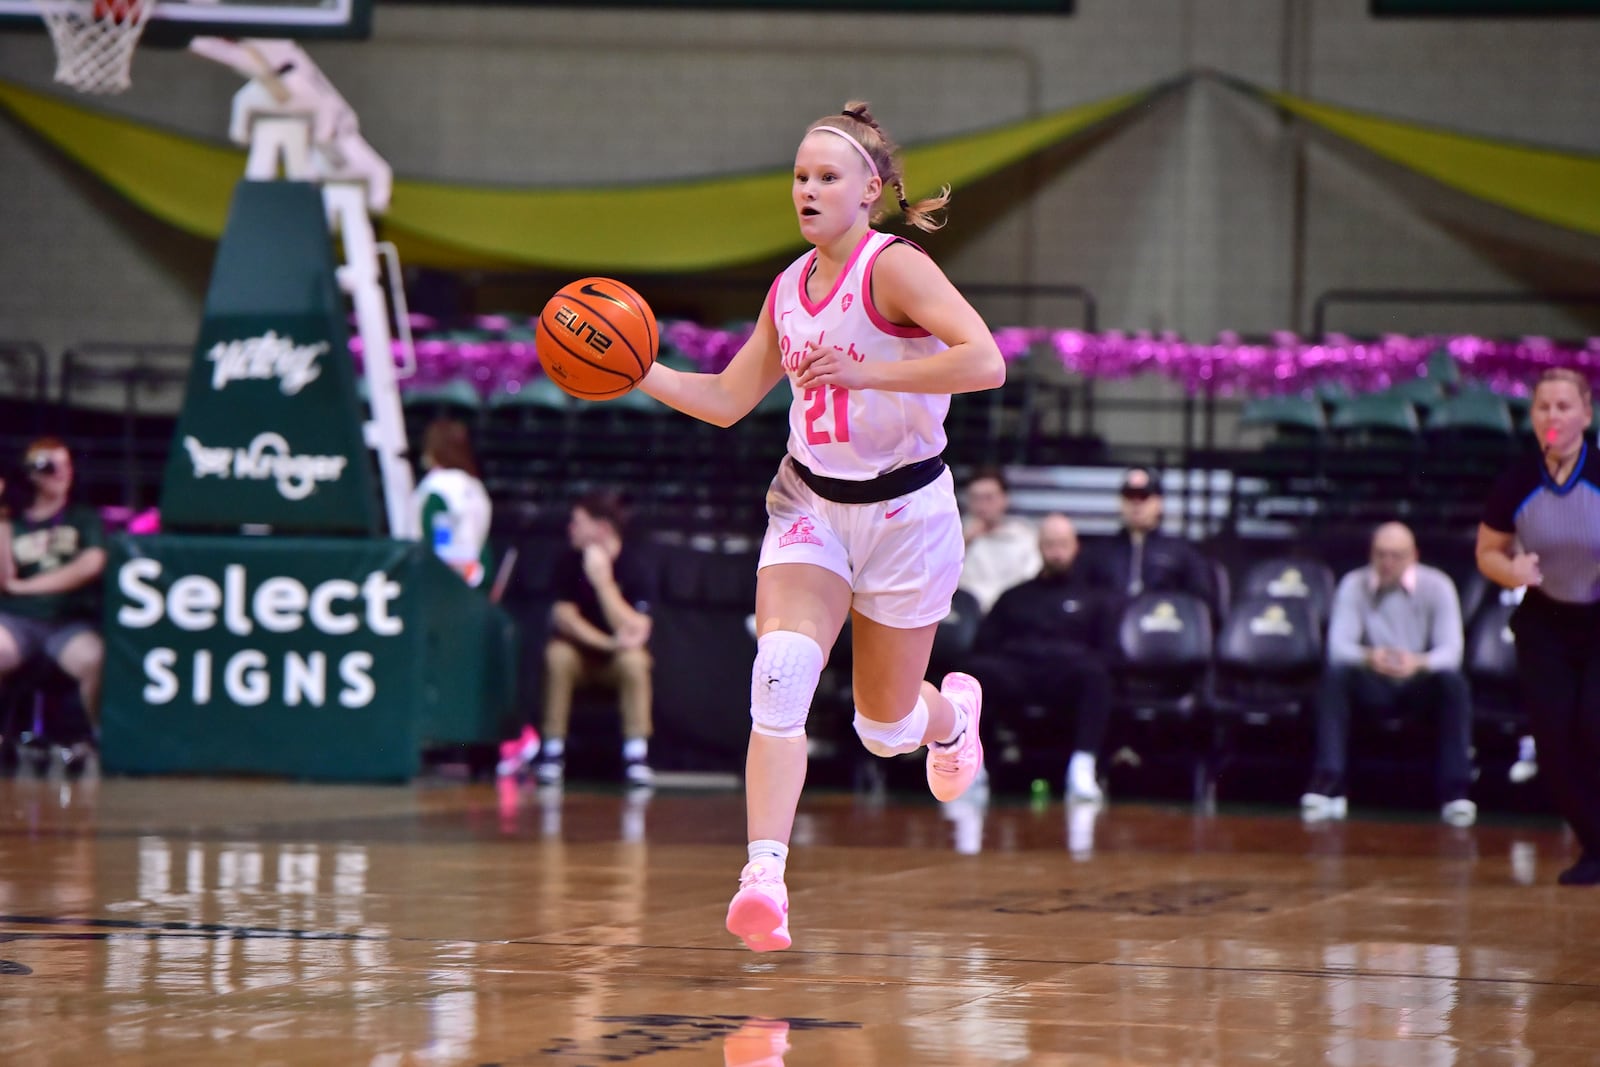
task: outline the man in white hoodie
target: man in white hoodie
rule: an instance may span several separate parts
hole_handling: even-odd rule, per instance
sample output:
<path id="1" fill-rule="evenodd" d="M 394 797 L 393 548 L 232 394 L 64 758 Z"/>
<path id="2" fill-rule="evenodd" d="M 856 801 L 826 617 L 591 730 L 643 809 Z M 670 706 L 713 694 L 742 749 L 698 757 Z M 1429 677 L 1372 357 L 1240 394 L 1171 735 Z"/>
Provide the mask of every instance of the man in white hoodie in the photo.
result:
<path id="1" fill-rule="evenodd" d="M 959 587 L 974 596 L 983 612 L 987 613 L 1002 593 L 1039 573 L 1041 566 L 1037 529 L 1026 520 L 1008 514 L 1010 505 L 1008 486 L 1002 472 L 996 468 L 980 468 L 969 480 L 965 489 L 966 517 L 963 523 L 966 551 Z"/>

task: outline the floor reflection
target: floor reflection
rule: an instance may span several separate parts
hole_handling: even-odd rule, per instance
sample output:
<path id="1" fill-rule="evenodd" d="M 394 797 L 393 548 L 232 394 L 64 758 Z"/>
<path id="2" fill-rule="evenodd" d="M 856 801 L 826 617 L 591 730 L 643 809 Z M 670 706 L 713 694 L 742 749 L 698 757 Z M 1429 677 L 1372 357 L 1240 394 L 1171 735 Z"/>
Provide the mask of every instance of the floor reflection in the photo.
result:
<path id="1" fill-rule="evenodd" d="M 754 957 L 733 943 L 720 924 L 742 855 L 743 801 L 739 794 L 444 785 L 372 789 L 248 782 L 73 780 L 50 774 L 0 781 L 0 1059 L 8 1067 L 163 1063 L 434 1064 L 657 1063 L 781 1064 L 785 1067 L 1117 1063 L 1511 1064 L 1585 1064 L 1600 1045 L 1599 895 L 1549 884 L 1574 847 L 1559 830 L 1539 824 L 1442 828 L 1433 816 L 1304 827 L 1293 811 L 1199 814 L 1186 806 L 1044 804 L 975 795 L 944 805 L 889 796 L 807 795 L 789 864 L 795 951 Z"/>
<path id="2" fill-rule="evenodd" d="M 788 1037 L 790 1026 L 786 1020 L 764 1019 L 751 1019 L 726 1036 L 723 1043 L 724 1067 L 783 1067 L 786 1053 L 791 1047 Z"/>

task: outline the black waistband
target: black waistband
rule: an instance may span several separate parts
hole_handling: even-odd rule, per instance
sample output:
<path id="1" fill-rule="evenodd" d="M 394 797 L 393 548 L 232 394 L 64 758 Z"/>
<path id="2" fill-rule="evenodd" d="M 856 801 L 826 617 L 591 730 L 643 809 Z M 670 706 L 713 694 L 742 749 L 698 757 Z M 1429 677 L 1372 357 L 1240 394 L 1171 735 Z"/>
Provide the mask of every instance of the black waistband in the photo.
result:
<path id="1" fill-rule="evenodd" d="M 1537 612 L 1553 617 L 1563 617 L 1574 620 L 1583 619 L 1600 619 L 1600 602 L 1582 602 L 1562 601 L 1552 597 L 1535 587 L 1527 590 L 1522 606 L 1533 612 Z"/>
<path id="2" fill-rule="evenodd" d="M 834 503 L 865 504 L 887 501 L 909 494 L 933 482 L 945 471 L 945 465 L 941 455 L 901 467 L 875 478 L 859 481 L 832 478 L 816 474 L 790 455 L 788 460 L 802 481 L 819 496 Z"/>

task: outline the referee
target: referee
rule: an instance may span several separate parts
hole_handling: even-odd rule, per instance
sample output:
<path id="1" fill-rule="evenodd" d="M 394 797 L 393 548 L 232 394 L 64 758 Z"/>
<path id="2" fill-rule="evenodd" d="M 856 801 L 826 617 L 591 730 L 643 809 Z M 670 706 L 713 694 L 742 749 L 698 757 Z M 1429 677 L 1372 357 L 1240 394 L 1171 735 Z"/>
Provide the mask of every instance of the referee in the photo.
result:
<path id="1" fill-rule="evenodd" d="M 1600 885 L 1600 460 L 1584 438 L 1592 420 L 1592 393 L 1588 379 L 1572 369 L 1548 369 L 1539 379 L 1533 392 L 1531 418 L 1541 452 L 1518 460 L 1497 482 L 1485 506 L 1477 540 L 1476 559 L 1480 572 L 1503 587 L 1527 587 L 1527 594 L 1512 618 L 1522 702 L 1536 738 L 1541 774 L 1547 781 L 1558 809 L 1571 826 L 1583 849 L 1579 860 L 1557 878 L 1562 885 Z"/>

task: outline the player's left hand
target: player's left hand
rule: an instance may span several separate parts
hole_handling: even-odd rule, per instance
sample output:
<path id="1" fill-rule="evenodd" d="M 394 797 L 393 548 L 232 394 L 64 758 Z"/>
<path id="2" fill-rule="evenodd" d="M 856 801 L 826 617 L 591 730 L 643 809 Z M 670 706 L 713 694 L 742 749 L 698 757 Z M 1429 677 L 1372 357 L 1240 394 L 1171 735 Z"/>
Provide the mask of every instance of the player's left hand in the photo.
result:
<path id="1" fill-rule="evenodd" d="M 845 351 L 831 346 L 819 346 L 808 340 L 805 352 L 795 373 L 797 386 L 802 389 L 830 386 L 848 389 L 859 389 L 868 387 L 865 365 L 850 358 Z"/>

